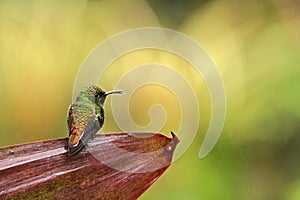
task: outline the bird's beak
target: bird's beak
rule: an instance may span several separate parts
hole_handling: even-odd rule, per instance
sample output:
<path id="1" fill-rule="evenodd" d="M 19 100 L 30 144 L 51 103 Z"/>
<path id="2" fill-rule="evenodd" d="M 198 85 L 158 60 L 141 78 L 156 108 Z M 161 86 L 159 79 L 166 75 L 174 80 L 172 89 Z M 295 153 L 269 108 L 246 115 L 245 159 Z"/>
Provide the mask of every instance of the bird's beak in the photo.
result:
<path id="1" fill-rule="evenodd" d="M 115 90 L 113 91 L 105 92 L 105 96 L 112 94 L 124 94 L 125 92 L 121 90 Z"/>

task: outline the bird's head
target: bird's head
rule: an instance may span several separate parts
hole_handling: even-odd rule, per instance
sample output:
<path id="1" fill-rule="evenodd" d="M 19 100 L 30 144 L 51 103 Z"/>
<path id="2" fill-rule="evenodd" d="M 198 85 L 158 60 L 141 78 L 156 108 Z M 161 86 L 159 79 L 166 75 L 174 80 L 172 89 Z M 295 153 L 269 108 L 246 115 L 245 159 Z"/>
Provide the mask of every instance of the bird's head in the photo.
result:
<path id="1" fill-rule="evenodd" d="M 101 88 L 96 85 L 90 84 L 90 85 L 84 88 L 80 93 L 77 99 L 87 99 L 92 102 L 100 106 L 104 106 L 103 105 L 107 96 L 111 94 L 123 94 L 123 91 L 119 90 L 117 90 L 106 92 L 101 89 Z"/>

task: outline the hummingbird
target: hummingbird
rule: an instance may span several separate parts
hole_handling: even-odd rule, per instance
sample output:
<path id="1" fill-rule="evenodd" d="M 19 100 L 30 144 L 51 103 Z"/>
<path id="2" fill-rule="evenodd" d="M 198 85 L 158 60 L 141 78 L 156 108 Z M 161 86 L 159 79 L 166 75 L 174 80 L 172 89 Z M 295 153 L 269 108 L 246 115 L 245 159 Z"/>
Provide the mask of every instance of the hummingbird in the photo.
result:
<path id="1" fill-rule="evenodd" d="M 106 92 L 96 85 L 90 84 L 90 85 L 82 89 L 79 93 L 74 103 L 71 104 L 68 110 L 67 123 L 69 131 L 68 151 L 70 156 L 77 154 L 81 149 L 85 146 L 89 139 L 93 139 L 98 131 L 101 129 L 104 123 L 104 110 L 103 105 L 107 96 L 111 94 L 122 94 L 124 91 L 118 90 Z"/>

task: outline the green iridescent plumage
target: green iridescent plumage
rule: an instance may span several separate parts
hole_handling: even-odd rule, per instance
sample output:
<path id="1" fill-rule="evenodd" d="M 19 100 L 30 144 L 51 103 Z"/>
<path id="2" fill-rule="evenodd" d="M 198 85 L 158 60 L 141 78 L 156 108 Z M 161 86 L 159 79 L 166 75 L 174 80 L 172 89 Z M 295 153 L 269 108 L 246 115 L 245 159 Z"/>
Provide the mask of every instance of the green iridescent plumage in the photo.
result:
<path id="1" fill-rule="evenodd" d="M 97 86 L 92 84 L 87 87 L 83 88 L 78 95 L 75 101 L 69 108 L 68 113 L 68 117 L 67 121 L 69 132 L 69 144 L 68 142 L 69 155 L 73 155 L 77 153 L 82 149 L 89 139 L 94 137 L 97 132 L 102 128 L 104 121 L 104 112 L 103 105 L 107 95 L 117 93 L 122 93 L 122 91 L 117 91 L 105 92 Z"/>

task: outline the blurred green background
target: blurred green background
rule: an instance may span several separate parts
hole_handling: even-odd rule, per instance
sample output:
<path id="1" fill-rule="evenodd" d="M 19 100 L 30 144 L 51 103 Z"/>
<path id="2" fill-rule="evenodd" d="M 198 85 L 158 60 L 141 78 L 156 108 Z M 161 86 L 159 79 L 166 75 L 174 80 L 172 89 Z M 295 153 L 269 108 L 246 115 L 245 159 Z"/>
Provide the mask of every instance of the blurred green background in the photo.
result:
<path id="1" fill-rule="evenodd" d="M 210 119 L 210 99 L 202 79 L 194 71 L 186 71 L 184 66 L 189 64 L 172 54 L 151 50 L 144 50 L 125 55 L 113 63 L 105 78 L 98 83 L 106 90 L 110 90 L 122 73 L 134 66 L 148 62 L 153 62 L 170 65 L 186 76 L 197 93 L 201 112 L 201 119 L 198 134 L 189 150 L 169 168 L 169 169 L 140 199 L 189 199 L 193 200 L 210 199 L 274 199 L 300 200 L 300 108 L 300 98 L 300 1 L 278 0 L 250 1 L 224 0 L 147 0 L 99 0 L 41 1 L 1 0 L 0 5 L 0 85 L 1 93 L 0 116 L 0 145 L 3 146 L 33 141 L 67 136 L 66 111 L 72 100 L 73 85 L 80 66 L 91 50 L 101 42 L 114 34 L 134 28 L 151 26 L 175 29 L 191 37 L 201 44 L 216 64 L 224 81 L 227 97 L 227 116 L 224 129 L 219 141 L 211 153 L 203 160 L 198 159 L 198 152 Z M 168 135 L 170 129 L 176 130 L 180 121 L 180 110 L 175 97 L 158 86 L 147 86 L 137 91 L 130 105 L 131 113 L 136 122 L 142 125 L 148 121 L 147 108 L 154 103 L 173 106 L 166 107 L 169 117 L 162 132 Z M 107 118 L 104 130 L 108 132 L 119 131 L 114 124 L 109 105 L 106 104 Z M 144 104 L 138 103 L 145 95 L 151 97 Z M 122 70 L 113 66 L 121 66 Z"/>

